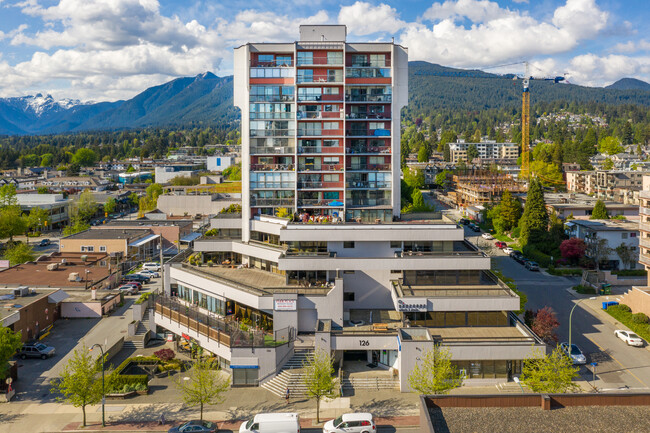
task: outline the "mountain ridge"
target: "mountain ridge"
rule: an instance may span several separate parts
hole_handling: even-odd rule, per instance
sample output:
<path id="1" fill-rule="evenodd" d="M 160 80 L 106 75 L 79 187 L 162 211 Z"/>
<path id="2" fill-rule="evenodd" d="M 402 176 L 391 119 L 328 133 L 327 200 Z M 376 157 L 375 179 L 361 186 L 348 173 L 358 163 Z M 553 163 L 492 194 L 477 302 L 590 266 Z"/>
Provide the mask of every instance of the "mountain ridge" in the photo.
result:
<path id="1" fill-rule="evenodd" d="M 625 77 L 627 78 L 622 78 L 613 83 L 609 85 L 604 87 L 605 89 L 628 90 L 637 90 L 650 91 L 650 83 L 638 79 Z"/>

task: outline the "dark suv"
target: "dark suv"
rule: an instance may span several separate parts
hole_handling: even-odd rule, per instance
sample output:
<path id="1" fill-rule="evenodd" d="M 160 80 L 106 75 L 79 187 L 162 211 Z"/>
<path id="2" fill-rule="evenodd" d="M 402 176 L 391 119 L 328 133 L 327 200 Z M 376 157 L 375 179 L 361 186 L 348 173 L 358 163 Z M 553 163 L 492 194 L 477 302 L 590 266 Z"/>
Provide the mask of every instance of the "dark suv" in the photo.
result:
<path id="1" fill-rule="evenodd" d="M 55 352 L 55 348 L 46 345 L 42 343 L 37 343 L 33 344 L 28 344 L 24 345 L 16 354 L 22 359 L 31 358 L 40 358 L 45 360 L 49 357 L 54 356 Z"/>

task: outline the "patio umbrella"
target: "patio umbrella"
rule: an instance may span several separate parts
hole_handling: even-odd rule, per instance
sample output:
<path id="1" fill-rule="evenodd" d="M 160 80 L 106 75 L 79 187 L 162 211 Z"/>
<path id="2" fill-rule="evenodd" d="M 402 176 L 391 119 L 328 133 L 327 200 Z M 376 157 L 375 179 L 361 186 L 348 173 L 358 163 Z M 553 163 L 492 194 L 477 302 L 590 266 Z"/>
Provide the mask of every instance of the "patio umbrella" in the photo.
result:
<path id="1" fill-rule="evenodd" d="M 343 206 L 344 204 L 343 202 L 337 201 L 333 201 L 329 203 L 328 202 L 328 206 L 334 206 L 338 207 L 339 206 Z"/>

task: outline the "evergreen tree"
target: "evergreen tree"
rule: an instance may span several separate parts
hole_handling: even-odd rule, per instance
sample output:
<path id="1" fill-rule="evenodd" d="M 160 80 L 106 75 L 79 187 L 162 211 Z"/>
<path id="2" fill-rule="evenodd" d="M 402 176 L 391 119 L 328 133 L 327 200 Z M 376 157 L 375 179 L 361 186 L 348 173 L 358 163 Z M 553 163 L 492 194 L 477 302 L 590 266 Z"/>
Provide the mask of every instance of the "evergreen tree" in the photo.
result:
<path id="1" fill-rule="evenodd" d="M 451 161 L 450 146 L 448 143 L 445 143 L 443 149 L 443 159 L 448 162 Z"/>
<path id="2" fill-rule="evenodd" d="M 513 196 L 508 189 L 502 195 L 499 207 L 499 217 L 502 221 L 502 226 L 505 231 L 509 231 L 516 227 L 519 220 L 522 214 L 522 209 L 521 204 L 518 199 Z"/>
<path id="3" fill-rule="evenodd" d="M 609 219 L 608 211 L 605 204 L 602 200 L 598 200 L 594 206 L 590 219 Z"/>
<path id="4" fill-rule="evenodd" d="M 468 161 L 473 161 L 474 159 L 479 157 L 479 153 L 477 148 L 475 144 L 473 143 L 468 146 L 467 153 Z"/>
<path id="5" fill-rule="evenodd" d="M 542 186 L 539 180 L 532 179 L 529 187 L 524 211 L 519 223 L 520 229 L 520 243 L 522 247 L 528 245 L 533 245 L 542 243 L 546 237 L 548 229 L 549 219 L 545 203 Z"/>

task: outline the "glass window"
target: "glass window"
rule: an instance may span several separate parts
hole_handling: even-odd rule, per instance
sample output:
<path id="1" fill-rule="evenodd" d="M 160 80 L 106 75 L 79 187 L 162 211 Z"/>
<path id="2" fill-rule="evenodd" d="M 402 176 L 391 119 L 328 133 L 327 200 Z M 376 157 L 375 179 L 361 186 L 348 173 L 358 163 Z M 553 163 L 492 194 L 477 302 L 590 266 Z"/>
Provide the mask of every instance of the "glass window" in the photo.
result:
<path id="1" fill-rule="evenodd" d="M 344 241 L 343 246 L 344 248 L 348 249 L 355 248 L 355 242 L 353 241 Z"/>

